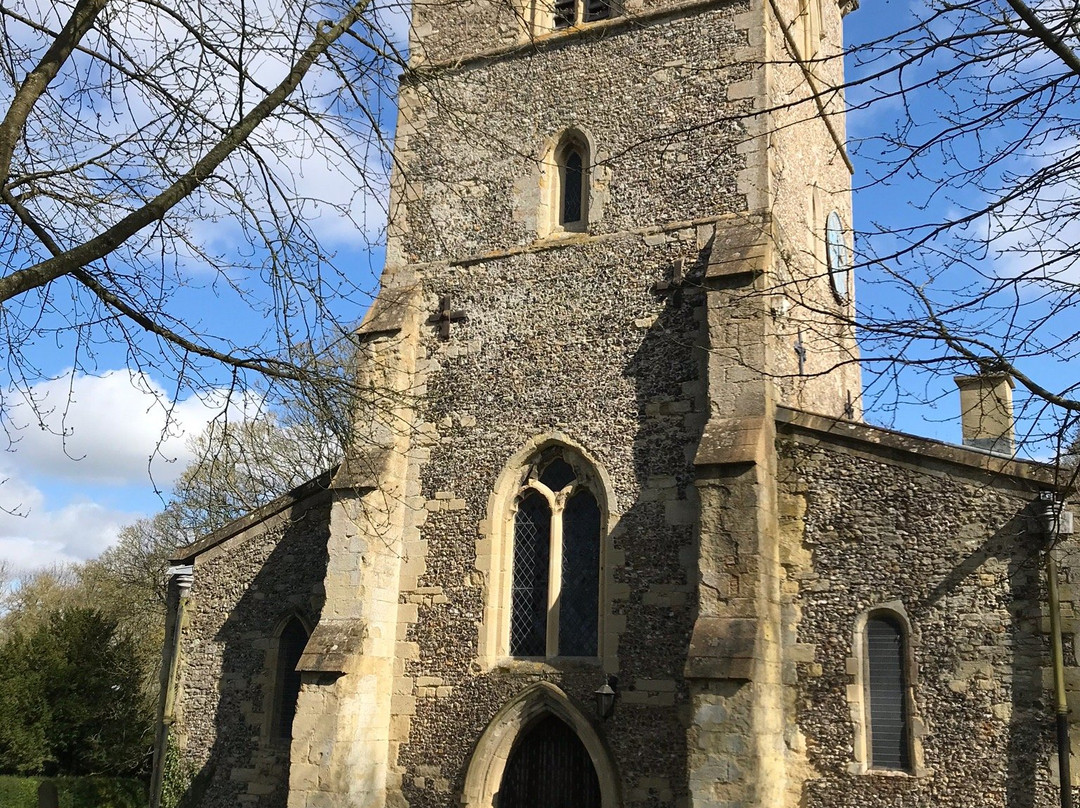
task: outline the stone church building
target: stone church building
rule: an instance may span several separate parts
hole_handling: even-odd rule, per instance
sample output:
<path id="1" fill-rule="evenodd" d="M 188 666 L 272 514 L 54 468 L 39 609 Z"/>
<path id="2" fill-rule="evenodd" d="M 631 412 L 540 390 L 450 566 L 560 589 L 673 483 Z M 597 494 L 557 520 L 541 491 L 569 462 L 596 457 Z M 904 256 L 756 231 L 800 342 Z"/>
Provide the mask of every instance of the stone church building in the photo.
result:
<path id="1" fill-rule="evenodd" d="M 387 261 L 378 297 L 360 328 L 360 381 L 371 393 L 356 446 L 341 466 L 180 552 L 175 561 L 155 788 L 207 808 L 947 808 L 1052 806 L 1058 797 L 1045 596 L 1033 502 L 1054 483 L 1047 469 L 1010 459 L 1010 383 L 1004 378 L 961 378 L 966 443 L 954 447 L 863 424 L 853 302 L 850 181 L 841 80 L 842 18 L 856 0 L 497 0 L 420 0 L 413 7 L 411 70 L 402 81 Z M 1065 647 L 1069 698 L 1080 697 L 1080 669 L 1070 640 Z M 1071 633 L 1075 596 L 1066 564 L 1061 607 Z"/>

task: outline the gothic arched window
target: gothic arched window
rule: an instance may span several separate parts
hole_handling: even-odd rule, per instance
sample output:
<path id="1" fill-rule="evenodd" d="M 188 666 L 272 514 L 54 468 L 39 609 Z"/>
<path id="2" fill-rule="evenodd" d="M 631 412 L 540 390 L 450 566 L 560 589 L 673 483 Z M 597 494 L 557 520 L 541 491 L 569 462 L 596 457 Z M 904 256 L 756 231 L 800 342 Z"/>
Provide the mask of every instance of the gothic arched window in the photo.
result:
<path id="1" fill-rule="evenodd" d="M 516 499 L 516 512 L 513 523 L 513 555 L 509 651 L 513 656 L 596 656 L 598 652 L 601 539 L 602 514 L 598 501 L 581 471 L 559 453 L 543 457 L 534 464 Z"/>
<path id="2" fill-rule="evenodd" d="M 295 716 L 301 684 L 301 674 L 296 670 L 310 634 L 301 621 L 295 615 L 287 621 L 278 634 L 275 679 L 275 696 L 273 708 L 273 737 L 285 740 L 291 739 L 293 721 Z"/>
<path id="3" fill-rule="evenodd" d="M 555 152 L 555 159 L 558 175 L 555 203 L 558 213 L 558 224 L 562 229 L 572 231 L 585 231 L 588 222 L 589 156 L 587 145 L 582 137 L 574 133 L 568 133 L 560 143 Z"/>
<path id="4" fill-rule="evenodd" d="M 553 9 L 553 27 L 557 30 L 565 29 L 576 25 L 580 22 L 589 23 L 607 19 L 617 14 L 612 0 L 554 0 Z"/>
<path id="5" fill-rule="evenodd" d="M 910 771 L 912 767 L 908 694 L 908 646 L 905 628 L 900 618 L 891 612 L 877 611 L 867 618 L 865 634 L 866 707 L 865 711 L 869 748 L 869 764 L 872 769 Z"/>

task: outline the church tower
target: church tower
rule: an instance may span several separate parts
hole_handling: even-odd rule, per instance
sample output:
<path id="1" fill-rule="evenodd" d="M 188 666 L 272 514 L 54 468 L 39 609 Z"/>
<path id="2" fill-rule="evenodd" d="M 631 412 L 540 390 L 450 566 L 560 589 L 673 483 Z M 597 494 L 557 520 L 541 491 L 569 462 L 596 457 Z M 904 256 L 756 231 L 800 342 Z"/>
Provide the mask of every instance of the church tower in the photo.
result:
<path id="1" fill-rule="evenodd" d="M 421 2 L 414 4 L 410 69 L 401 88 L 387 264 L 378 300 L 361 328 L 371 389 L 385 391 L 362 418 L 367 433 L 336 485 L 357 495 L 341 498 L 331 532 L 322 616 L 303 657 L 288 806 L 507 807 L 539 800 L 604 807 L 788 805 L 789 745 L 783 679 L 781 571 L 775 502 L 775 408 L 778 402 L 840 418 L 857 419 L 859 390 L 850 271 L 850 167 L 845 152 L 841 73 L 841 8 L 832 0 L 628 0 Z M 539 784 L 528 767 L 547 754 L 562 760 L 560 775 Z M 598 718 L 590 704 L 605 685 L 617 692 L 614 714 Z"/>
<path id="2" fill-rule="evenodd" d="M 1038 553 L 1056 546 L 1068 584 L 1079 562 L 1077 543 L 1045 520 L 1047 495 L 1069 495 L 1053 470 L 986 450 L 941 444 L 861 423 L 850 267 L 850 169 L 844 146 L 840 21 L 851 0 L 545 0 L 416 0 L 409 70 L 402 80 L 387 261 L 378 297 L 360 327 L 358 442 L 344 464 L 177 553 L 154 793 L 182 793 L 199 808 L 783 808 L 906 805 L 952 808 L 1056 805 L 1061 768 L 1056 770 Z M 1064 669 L 1067 704 L 1079 700 L 1080 665 L 1070 658 Z M 1075 586 L 1061 586 L 1062 601 L 1080 602 Z M 1009 381 L 968 378 L 980 390 Z"/>
<path id="3" fill-rule="evenodd" d="M 857 422 L 860 392 L 850 271 L 850 165 L 844 150 L 840 6 L 831 0 L 417 0 L 413 7 L 410 68 L 401 83 L 386 267 L 377 299 L 360 327 L 359 381 L 372 392 L 358 415 L 361 437 L 341 470 L 193 547 L 178 561 L 195 566 L 191 603 L 217 604 L 179 617 L 177 718 L 188 757 L 202 765 L 204 804 L 355 808 L 518 808 L 541 803 L 588 808 L 707 808 L 796 806 L 804 754 L 792 725 L 796 698 L 784 687 L 797 656 L 785 594 L 776 441 L 778 405 Z M 211 674 L 240 694 L 216 700 Z M 264 640 L 252 626 L 268 614 Z"/>

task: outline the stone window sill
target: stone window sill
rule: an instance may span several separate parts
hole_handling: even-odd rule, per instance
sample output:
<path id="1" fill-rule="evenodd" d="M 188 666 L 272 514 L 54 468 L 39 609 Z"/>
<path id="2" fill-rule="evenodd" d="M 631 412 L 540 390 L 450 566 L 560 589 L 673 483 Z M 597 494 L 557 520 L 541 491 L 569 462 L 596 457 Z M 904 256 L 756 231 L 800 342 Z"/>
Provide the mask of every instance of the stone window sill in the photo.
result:
<path id="1" fill-rule="evenodd" d="M 534 658 L 507 657 L 497 660 L 493 667 L 510 673 L 529 674 L 578 671 L 583 670 L 595 670 L 601 667 L 603 660 L 599 657 L 568 657 Z"/>

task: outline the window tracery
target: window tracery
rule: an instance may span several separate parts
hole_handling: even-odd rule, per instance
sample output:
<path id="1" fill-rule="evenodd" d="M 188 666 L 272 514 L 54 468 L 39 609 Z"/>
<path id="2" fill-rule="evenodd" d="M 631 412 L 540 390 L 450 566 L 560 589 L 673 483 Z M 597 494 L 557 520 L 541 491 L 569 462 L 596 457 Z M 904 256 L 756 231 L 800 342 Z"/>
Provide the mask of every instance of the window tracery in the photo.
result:
<path id="1" fill-rule="evenodd" d="M 583 469 L 559 454 L 551 454 L 534 463 L 515 499 L 509 651 L 512 656 L 565 656 L 590 657 L 598 654 L 602 517 L 600 505 Z"/>
<path id="2" fill-rule="evenodd" d="M 566 133 L 555 151 L 555 162 L 557 169 L 556 207 L 558 211 L 558 223 L 561 228 L 568 231 L 585 231 L 588 220 L 589 158 L 588 149 L 584 139 L 575 133 Z"/>

